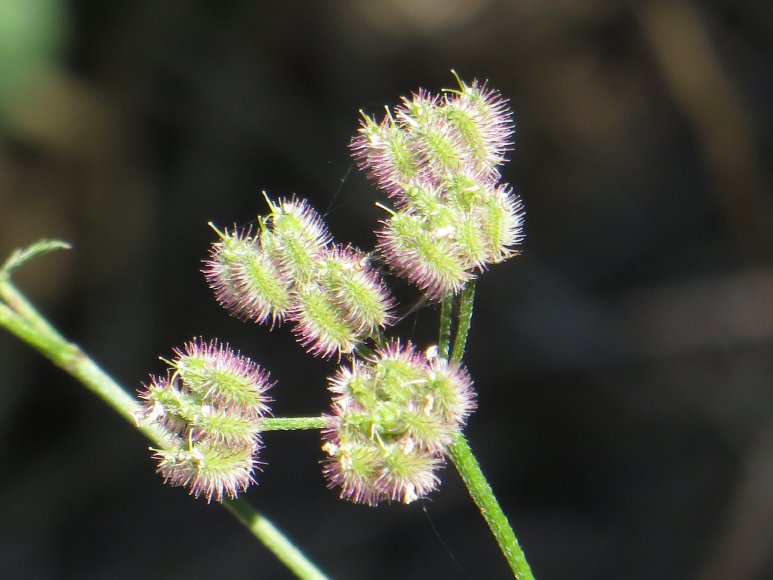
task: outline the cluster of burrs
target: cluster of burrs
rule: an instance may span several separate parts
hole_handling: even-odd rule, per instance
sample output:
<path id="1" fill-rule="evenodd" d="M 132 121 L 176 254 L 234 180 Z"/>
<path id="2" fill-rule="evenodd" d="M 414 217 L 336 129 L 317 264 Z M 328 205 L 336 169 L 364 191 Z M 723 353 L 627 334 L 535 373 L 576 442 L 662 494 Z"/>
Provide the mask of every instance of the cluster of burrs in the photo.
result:
<path id="1" fill-rule="evenodd" d="M 143 404 L 139 419 L 163 427 L 170 444 L 154 452 L 159 472 L 170 485 L 188 487 L 192 495 L 221 501 L 226 497 L 234 497 L 252 483 L 257 454 L 261 446 L 259 420 L 268 413 L 266 389 L 270 386 L 268 373 L 248 358 L 234 352 L 225 344 L 195 340 L 174 351 L 174 360 L 166 361 L 170 367 L 165 377 L 153 377 L 139 394 Z"/>
<path id="2" fill-rule="evenodd" d="M 523 213 L 521 203 L 508 184 L 502 182 L 498 167 L 506 161 L 505 154 L 511 146 L 514 127 L 509 106 L 499 93 L 476 81 L 469 85 L 457 78 L 460 88 L 444 90 L 440 96 L 421 90 L 406 99 L 393 111 L 388 108 L 381 122 L 364 114 L 357 136 L 352 140 L 351 149 L 358 163 L 395 204 L 377 232 L 381 252 L 392 269 L 409 280 L 434 299 L 458 292 L 465 283 L 492 264 L 511 257 L 523 237 Z"/>
<path id="3" fill-rule="evenodd" d="M 271 211 L 267 216 L 259 216 L 257 230 L 246 229 L 218 232 L 221 240 L 212 246 L 210 257 L 205 263 L 204 273 L 220 304 L 236 317 L 277 325 L 286 319 L 294 323 L 293 332 L 299 341 L 309 352 L 326 357 L 351 353 L 359 342 L 391 322 L 392 300 L 378 273 L 370 266 L 367 257 L 354 247 L 334 244 L 331 235 L 320 217 L 305 201 L 292 198 L 273 202 L 266 197 Z"/>
<path id="4" fill-rule="evenodd" d="M 342 498 L 370 505 L 395 500 L 408 504 L 432 490 L 440 483 L 435 471 L 443 464 L 448 447 L 458 434 L 475 405 L 471 381 L 465 369 L 438 356 L 435 348 L 426 353 L 418 353 L 411 344 L 402 345 L 395 340 L 363 360 L 354 360 L 350 366 L 342 366 L 330 380 L 329 388 L 333 395 L 332 414 L 329 418 L 329 425 L 323 432 L 324 442 L 323 449 L 328 456 L 324 471 L 330 487 L 339 487 Z"/>
<path id="5" fill-rule="evenodd" d="M 346 355 L 349 359 L 330 380 L 333 407 L 323 431 L 324 470 L 329 486 L 339 488 L 342 498 L 372 506 L 384 501 L 411 502 L 433 490 L 440 483 L 436 473 L 476 404 L 471 379 L 464 368 L 439 356 L 435 347 L 422 354 L 409 344 L 383 340 L 381 330 L 392 322 L 393 300 L 365 254 L 351 246 L 337 245 L 319 215 L 304 200 L 293 198 L 272 201 L 266 196 L 269 208 L 253 228 L 215 229 L 218 236 L 203 271 L 219 303 L 235 317 L 276 326 L 288 320 L 297 339 L 309 352 L 326 357 Z M 520 201 L 497 171 L 511 145 L 513 126 L 510 108 L 497 92 L 476 81 L 469 85 L 458 79 L 460 88 L 434 95 L 419 90 L 378 122 L 365 114 L 351 148 L 360 165 L 395 204 L 376 232 L 379 250 L 393 270 L 416 285 L 433 300 L 456 293 L 482 270 L 515 254 L 522 237 L 523 214 Z M 262 419 L 267 412 L 268 375 L 255 363 L 219 343 L 198 340 L 177 351 L 165 378 L 152 377 L 141 393 L 143 408 L 139 418 L 164 427 L 170 445 L 155 452 L 159 471 L 170 484 L 190 487 L 191 494 L 217 500 L 235 496 L 253 481 Z M 370 338 L 373 354 L 361 358 L 355 349 Z"/>

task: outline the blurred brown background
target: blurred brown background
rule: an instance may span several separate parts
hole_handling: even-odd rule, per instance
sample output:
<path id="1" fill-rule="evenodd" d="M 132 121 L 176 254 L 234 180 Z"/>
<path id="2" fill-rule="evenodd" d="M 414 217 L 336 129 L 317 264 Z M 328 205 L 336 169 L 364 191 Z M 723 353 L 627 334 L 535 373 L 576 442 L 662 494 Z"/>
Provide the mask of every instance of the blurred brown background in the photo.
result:
<path id="1" fill-rule="evenodd" d="M 480 408 L 470 421 L 468 434 L 540 579 L 773 579 L 773 203 L 770 166 L 773 141 L 773 3 L 749 0 L 615 2 L 608 0 L 351 0 L 281 3 L 188 1 L 0 0 L 0 249 L 4 255 L 43 236 L 71 240 L 74 250 L 41 259 L 20 272 L 16 280 L 60 327 L 130 388 L 163 367 L 157 358 L 193 336 L 223 337 L 272 371 L 276 416 L 317 414 L 328 406 L 324 380 L 335 364 L 306 357 L 284 328 L 274 332 L 230 319 L 213 299 L 198 269 L 214 236 L 205 223 L 247 223 L 265 209 L 259 191 L 306 196 L 325 215 L 338 240 L 372 248 L 378 193 L 354 169 L 346 147 L 362 108 L 373 113 L 419 86 L 434 90 L 452 85 L 451 67 L 465 79 L 486 78 L 513 102 L 518 143 L 503 174 L 525 198 L 528 234 L 524 256 L 493 269 L 481 278 L 467 361 L 479 389 Z M 160 484 L 143 438 L 74 381 L 3 331 L 0 337 L 0 563 L 3 578 L 285 578 L 288 574 L 222 510 Z M 454 471 L 446 469 L 442 488 L 422 504 L 371 509 L 340 502 L 321 480 L 318 433 L 267 433 L 260 484 L 247 495 L 335 578 L 505 578 L 508 570 Z M 436 311 L 425 307 L 401 323 L 398 334 L 423 346 L 435 338 Z M 397 284 L 404 308 L 416 299 L 415 291 Z"/>

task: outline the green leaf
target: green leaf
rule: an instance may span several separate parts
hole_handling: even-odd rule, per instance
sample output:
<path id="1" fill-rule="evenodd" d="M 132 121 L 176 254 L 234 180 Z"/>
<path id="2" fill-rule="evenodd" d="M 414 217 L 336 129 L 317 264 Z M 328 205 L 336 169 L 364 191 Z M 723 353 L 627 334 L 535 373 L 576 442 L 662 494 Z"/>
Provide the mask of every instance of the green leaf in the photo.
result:
<path id="1" fill-rule="evenodd" d="M 60 240 L 50 240 L 42 239 L 26 248 L 16 249 L 8 258 L 0 270 L 0 278 L 9 278 L 13 271 L 30 261 L 38 257 L 57 250 L 65 250 L 71 248 L 70 244 Z"/>

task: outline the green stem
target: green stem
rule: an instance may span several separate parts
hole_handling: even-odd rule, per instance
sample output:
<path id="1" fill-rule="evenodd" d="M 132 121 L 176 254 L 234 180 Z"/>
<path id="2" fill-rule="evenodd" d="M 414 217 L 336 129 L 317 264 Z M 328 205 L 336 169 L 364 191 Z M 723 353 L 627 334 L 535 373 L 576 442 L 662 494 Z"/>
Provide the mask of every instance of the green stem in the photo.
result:
<path id="1" fill-rule="evenodd" d="M 261 431 L 298 430 L 302 430 L 320 429 L 326 427 L 330 421 L 324 417 L 283 417 L 281 418 L 265 418 L 260 420 L 261 427 Z"/>
<path id="2" fill-rule="evenodd" d="M 328 578 L 306 558 L 293 544 L 289 542 L 286 536 L 271 523 L 267 518 L 256 511 L 244 499 L 236 499 L 223 502 L 223 506 L 230 512 L 283 563 L 299 578 L 310 580 L 324 580 Z"/>
<path id="3" fill-rule="evenodd" d="M 31 303 L 26 298 L 22 293 L 20 293 L 10 281 L 6 274 L 5 276 L 0 276 L 0 298 L 18 315 L 22 318 L 30 325 L 38 329 L 41 333 L 49 335 L 57 334 L 57 332 L 44 317 L 42 317 Z"/>
<path id="4" fill-rule="evenodd" d="M 497 500 L 476 459 L 465 437 L 460 433 L 450 448 L 450 457 L 466 486 L 472 498 L 488 525 L 507 561 L 515 577 L 519 580 L 533 580 L 533 574 L 508 520 Z"/>
<path id="5" fill-rule="evenodd" d="M 464 435 L 460 433 L 449 448 L 449 455 L 466 486 L 471 497 L 483 516 L 516 578 L 520 580 L 534 580 L 532 572 L 510 524 L 480 467 Z M 465 285 L 460 298 L 456 335 L 450 360 L 455 363 L 461 363 L 471 323 L 474 303 L 475 284 L 473 279 Z M 444 307 L 441 311 L 441 335 L 442 337 L 444 325 L 450 327 L 451 322 L 442 317 L 451 317 Z"/>
<path id="6" fill-rule="evenodd" d="M 449 293 L 443 299 L 441 304 L 440 325 L 438 344 L 439 355 L 444 359 L 448 359 L 451 334 L 453 301 L 453 295 Z"/>
<path id="7" fill-rule="evenodd" d="M 457 327 L 451 358 L 452 362 L 459 363 L 463 356 L 468 334 L 470 328 L 473 309 L 475 290 L 475 280 L 470 280 L 464 287 L 462 291 L 460 300 Z"/>
<path id="8" fill-rule="evenodd" d="M 56 365 L 78 380 L 149 438 L 156 445 L 167 446 L 168 442 L 163 432 L 151 425 L 136 421 L 136 415 L 140 408 L 138 401 L 119 385 L 75 344 L 68 341 L 15 289 L 6 276 L 0 276 L 0 295 L 6 302 L 0 301 L 0 325 L 44 355 Z M 268 520 L 243 500 L 234 500 L 222 504 L 249 528 L 250 532 L 295 573 L 300 579 L 318 579 L 326 577 Z M 305 419 L 305 425 L 322 422 L 322 418 Z M 299 420 L 290 418 L 289 422 Z M 299 428 L 314 428 L 309 426 Z"/>
<path id="9" fill-rule="evenodd" d="M 39 316 L 34 310 L 27 311 L 23 317 L 4 304 L 0 302 L 0 325 L 47 357 L 53 363 L 78 380 L 101 398 L 125 419 L 134 425 L 157 445 L 164 445 L 168 442 L 162 431 L 151 425 L 143 424 L 138 425 L 135 417 L 140 408 L 139 403 L 121 387 L 76 345 L 67 341 L 54 329 L 38 320 Z M 0 287 L 9 285 L 5 282 Z"/>

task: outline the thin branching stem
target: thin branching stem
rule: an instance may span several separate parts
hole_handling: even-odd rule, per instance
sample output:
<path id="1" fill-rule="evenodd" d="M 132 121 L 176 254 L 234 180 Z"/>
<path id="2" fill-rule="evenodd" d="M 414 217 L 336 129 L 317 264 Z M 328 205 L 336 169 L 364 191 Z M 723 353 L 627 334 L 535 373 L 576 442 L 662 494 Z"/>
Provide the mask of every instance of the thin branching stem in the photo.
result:
<path id="1" fill-rule="evenodd" d="M 457 328 L 450 360 L 453 362 L 458 363 L 462 360 L 472 319 L 475 290 L 475 279 L 468 281 L 462 290 L 458 309 Z"/>
<path id="2" fill-rule="evenodd" d="M 449 293 L 443 299 L 441 303 L 440 321 L 440 325 L 438 343 L 438 348 L 439 354 L 443 359 L 448 359 L 450 345 L 453 302 L 453 295 Z"/>
<path id="3" fill-rule="evenodd" d="M 324 428 L 329 424 L 329 419 L 325 417 L 283 417 L 279 418 L 266 418 L 260 419 L 260 431 L 311 430 Z"/>
<path id="4" fill-rule="evenodd" d="M 452 461 L 466 486 L 471 497 L 483 516 L 516 578 L 520 580 L 533 580 L 533 574 L 511 526 L 465 437 L 460 433 L 450 447 L 449 452 Z M 462 291 L 458 310 L 457 329 L 451 356 L 451 362 L 460 363 L 462 359 L 471 323 L 474 301 L 474 281 L 469 281 Z M 440 325 L 442 337 L 444 325 L 450 327 L 451 323 L 443 317 L 451 318 L 450 313 L 442 308 Z"/>

